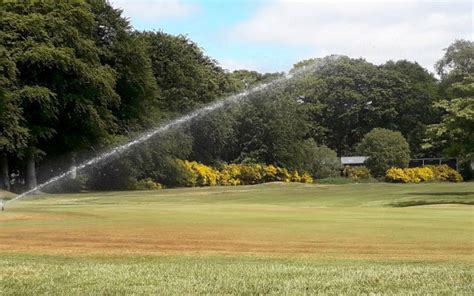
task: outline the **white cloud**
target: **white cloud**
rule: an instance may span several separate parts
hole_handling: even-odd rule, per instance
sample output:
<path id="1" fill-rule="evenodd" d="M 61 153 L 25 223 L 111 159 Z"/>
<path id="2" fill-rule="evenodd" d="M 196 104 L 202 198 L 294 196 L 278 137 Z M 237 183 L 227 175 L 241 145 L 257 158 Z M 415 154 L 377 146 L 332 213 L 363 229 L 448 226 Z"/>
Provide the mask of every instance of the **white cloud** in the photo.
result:
<path id="1" fill-rule="evenodd" d="M 198 7 L 195 3 L 179 1 L 165 0 L 111 0 L 113 6 L 123 9 L 123 14 L 135 21 L 138 20 L 149 22 L 172 18 L 180 18 L 188 16 L 197 11 Z"/>
<path id="2" fill-rule="evenodd" d="M 434 1 L 403 1 L 393 2 L 369 1 L 365 2 L 347 1 L 299 1 L 279 0 L 262 6 L 251 18 L 234 26 L 228 35 L 235 41 L 278 46 L 289 46 L 310 48 L 316 57 L 331 53 L 348 55 L 352 57 L 363 57 L 374 63 L 381 63 L 391 59 L 402 59 L 415 60 L 432 71 L 434 63 L 442 56 L 444 49 L 457 38 L 472 39 L 472 5 L 470 1 L 452 1 L 448 2 Z"/>

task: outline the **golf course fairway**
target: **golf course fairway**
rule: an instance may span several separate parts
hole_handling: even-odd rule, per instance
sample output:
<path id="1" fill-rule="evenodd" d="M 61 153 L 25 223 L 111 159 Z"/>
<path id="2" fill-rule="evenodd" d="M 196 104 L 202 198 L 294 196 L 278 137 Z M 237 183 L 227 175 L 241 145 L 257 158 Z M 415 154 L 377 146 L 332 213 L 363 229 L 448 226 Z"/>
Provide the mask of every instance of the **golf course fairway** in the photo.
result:
<path id="1" fill-rule="evenodd" d="M 246 294 L 399 294 L 472 295 L 474 291 L 474 183 L 389 184 L 385 183 L 336 185 L 272 183 L 252 186 L 170 189 L 166 190 L 68 194 L 41 194 L 8 204 L 5 212 L 0 213 L 0 295 L 47 294 L 59 295 L 108 294 Z"/>

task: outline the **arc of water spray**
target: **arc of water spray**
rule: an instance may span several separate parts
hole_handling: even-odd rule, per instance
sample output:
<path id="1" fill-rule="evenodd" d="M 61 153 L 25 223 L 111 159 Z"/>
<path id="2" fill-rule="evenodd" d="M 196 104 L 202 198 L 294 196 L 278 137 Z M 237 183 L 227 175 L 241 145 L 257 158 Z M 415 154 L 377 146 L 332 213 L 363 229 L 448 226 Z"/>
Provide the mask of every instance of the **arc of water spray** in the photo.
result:
<path id="1" fill-rule="evenodd" d="M 207 114 L 220 108 L 226 105 L 226 104 L 238 102 L 252 94 L 265 90 L 283 83 L 291 79 L 296 76 L 299 76 L 317 67 L 320 63 L 313 63 L 315 64 L 305 66 L 298 70 L 287 74 L 284 76 L 267 83 L 261 84 L 243 92 L 228 97 L 201 108 L 189 114 L 182 116 L 167 123 L 155 129 L 145 133 L 130 141 L 122 145 L 116 147 L 76 166 L 67 171 L 48 180 L 32 189 L 25 192 L 6 202 L 5 204 L 11 202 L 21 199 L 69 176 L 76 172 L 101 162 L 113 156 L 124 152 L 136 145 L 146 141 L 156 135 L 164 132 L 200 116 Z"/>

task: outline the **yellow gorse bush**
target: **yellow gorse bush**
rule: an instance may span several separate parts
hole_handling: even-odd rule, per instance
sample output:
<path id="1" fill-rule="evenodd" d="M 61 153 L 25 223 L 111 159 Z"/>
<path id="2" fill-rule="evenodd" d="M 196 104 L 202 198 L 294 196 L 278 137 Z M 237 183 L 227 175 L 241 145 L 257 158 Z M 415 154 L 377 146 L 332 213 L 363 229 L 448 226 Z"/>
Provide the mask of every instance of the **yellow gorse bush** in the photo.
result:
<path id="1" fill-rule="evenodd" d="M 253 164 L 229 164 L 225 165 L 219 170 L 195 161 L 177 160 L 177 163 L 192 176 L 184 186 L 214 186 L 219 185 L 226 186 L 249 185 L 275 181 L 290 182 L 313 183 L 313 178 L 309 174 L 305 172 L 301 174 L 297 171 L 289 171 L 285 168 L 277 167 L 273 165 Z"/>
<path id="2" fill-rule="evenodd" d="M 439 181 L 460 182 L 464 181 L 461 175 L 461 174 L 447 165 L 429 165 L 431 166 L 426 166 L 426 167 L 431 169 L 433 172 L 435 176 L 434 178 Z"/>
<path id="3" fill-rule="evenodd" d="M 145 178 L 147 179 L 143 179 L 135 183 L 135 190 L 158 190 L 163 188 L 162 184 L 159 183 L 154 181 L 150 178 Z"/>
<path id="4" fill-rule="evenodd" d="M 400 183 L 416 183 L 434 181 L 439 181 L 462 182 L 462 176 L 455 170 L 446 165 L 442 165 L 440 166 L 429 166 L 413 168 L 390 168 L 386 173 L 386 178 L 388 181 Z"/>
<path id="5" fill-rule="evenodd" d="M 223 169 L 220 172 L 219 184 L 225 186 L 234 186 L 241 185 L 241 181 L 239 178 L 241 172 L 241 168 L 239 165 L 235 164 L 227 164 L 229 165 L 224 165 Z"/>
<path id="6" fill-rule="evenodd" d="M 342 174 L 345 177 L 353 179 L 353 180 L 366 179 L 370 178 L 371 176 L 369 169 L 364 166 L 345 166 Z"/>

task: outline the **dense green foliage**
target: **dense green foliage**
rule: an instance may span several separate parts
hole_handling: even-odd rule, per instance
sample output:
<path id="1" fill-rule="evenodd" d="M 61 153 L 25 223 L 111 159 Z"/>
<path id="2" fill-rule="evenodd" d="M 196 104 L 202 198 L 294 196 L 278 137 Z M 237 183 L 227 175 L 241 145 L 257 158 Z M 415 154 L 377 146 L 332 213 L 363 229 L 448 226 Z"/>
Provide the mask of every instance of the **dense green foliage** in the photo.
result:
<path id="1" fill-rule="evenodd" d="M 472 160 L 474 157 L 474 64 L 474 42 L 470 41 L 458 40 L 448 47 L 444 56 L 437 64 L 438 74 L 443 78 L 439 89 L 444 98 L 434 105 L 442 110 L 442 117 L 441 122 L 431 125 L 429 132 L 430 140 L 428 147 L 439 145 L 444 148 L 446 153 L 452 156 L 459 157 L 464 160 Z"/>
<path id="2" fill-rule="evenodd" d="M 319 143 L 335 149 L 339 155 L 346 155 L 355 152 L 355 146 L 365 134 L 377 127 L 398 130 L 408 139 L 414 155 L 422 154 L 421 145 L 426 125 L 436 120 L 432 103 L 436 98 L 436 82 L 433 76 L 417 64 L 406 61 L 390 62 L 381 66 L 376 66 L 361 59 L 353 59 L 343 56 L 332 56 L 322 59 L 315 59 L 295 65 L 295 70 L 308 63 L 315 63 L 319 65 L 316 69 L 292 85 L 288 91 L 295 98 L 301 98 L 310 123 L 310 130 L 309 135 Z"/>
<path id="3" fill-rule="evenodd" d="M 340 158 L 338 157 L 336 152 L 324 145 L 318 147 L 312 138 L 303 142 L 304 151 L 302 155 L 302 169 L 310 173 L 317 179 L 324 178 L 335 177 L 340 176 L 342 168 Z"/>
<path id="4" fill-rule="evenodd" d="M 410 153 L 409 146 L 406 140 L 400 132 L 393 131 L 380 128 L 376 128 L 364 136 L 361 142 L 358 146 L 359 153 L 368 157 L 366 164 L 372 175 L 378 177 L 384 176 L 387 170 L 392 167 L 400 167 L 404 168 L 408 165 L 410 158 Z"/>
<path id="5" fill-rule="evenodd" d="M 184 36 L 175 36 L 162 32 L 136 32 L 120 11 L 104 0 L 55 2 L 3 3 L 0 7 L 0 187 L 21 191 L 35 185 L 38 165 L 38 182 L 43 181 L 66 169 L 165 121 L 231 94 L 280 78 L 284 73 L 261 73 L 245 70 L 230 72 L 224 70 L 195 43 Z M 192 160 L 217 167 L 232 163 L 261 163 L 283 167 L 290 170 L 311 171 L 315 178 L 334 177 L 340 173 L 335 154 L 325 148 L 334 150 L 338 157 L 355 154 L 357 145 L 365 135 L 376 127 L 398 131 L 407 139 L 411 157 L 437 157 L 448 155 L 467 161 L 473 157 L 473 42 L 458 40 L 450 46 L 437 65 L 440 81 L 414 61 L 393 61 L 377 66 L 364 60 L 339 55 L 300 61 L 289 72 L 296 72 L 304 67 L 310 67 L 309 71 L 268 91 L 258 91 L 247 97 L 242 103 L 224 106 L 221 110 L 199 118 L 151 141 L 128 153 L 83 173 L 79 181 L 69 180 L 54 190 L 105 189 L 133 189 L 137 181 L 147 179 L 170 186 L 176 186 L 182 173 L 175 163 L 176 158 Z"/>

